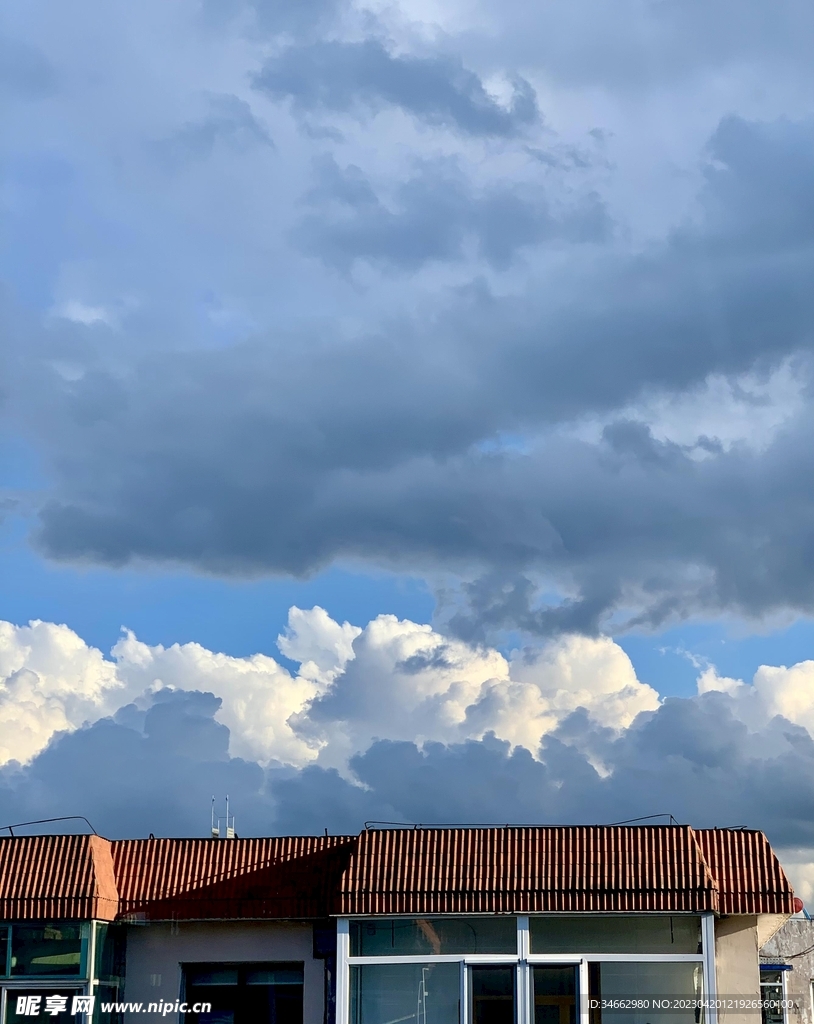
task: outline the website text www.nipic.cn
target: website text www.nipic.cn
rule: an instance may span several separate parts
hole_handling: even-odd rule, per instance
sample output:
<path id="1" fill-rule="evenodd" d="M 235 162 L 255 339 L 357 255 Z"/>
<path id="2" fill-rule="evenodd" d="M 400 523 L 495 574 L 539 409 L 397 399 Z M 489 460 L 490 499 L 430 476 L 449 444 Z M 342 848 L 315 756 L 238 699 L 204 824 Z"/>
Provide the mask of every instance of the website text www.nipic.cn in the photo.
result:
<path id="1" fill-rule="evenodd" d="M 117 1013 L 150 1014 L 160 1016 L 191 1013 L 210 1013 L 212 1008 L 210 1002 L 197 1002 L 190 1004 L 179 1000 L 165 1001 L 146 1003 L 140 1002 L 110 1002 L 100 1001 L 101 1013 Z M 41 995 L 26 994 L 16 998 L 16 1015 L 29 1017 L 50 1016 L 54 1017 L 68 1012 L 68 996 L 59 994 Z M 96 997 L 92 996 L 74 995 L 71 999 L 71 1007 L 70 1011 L 71 1015 L 92 1014 Z"/>

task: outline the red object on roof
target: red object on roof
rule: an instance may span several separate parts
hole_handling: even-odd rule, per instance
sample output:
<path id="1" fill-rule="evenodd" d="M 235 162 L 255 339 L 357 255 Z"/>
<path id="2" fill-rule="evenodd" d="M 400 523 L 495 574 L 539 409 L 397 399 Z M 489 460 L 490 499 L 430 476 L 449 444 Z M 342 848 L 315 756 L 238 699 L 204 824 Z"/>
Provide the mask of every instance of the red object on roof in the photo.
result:
<path id="1" fill-rule="evenodd" d="M 687 826 L 530 827 L 393 829 L 364 831 L 358 836 L 304 837 L 217 840 L 179 839 L 110 841 L 94 836 L 53 836 L 0 839 L 0 917 L 6 919 L 78 918 L 83 919 L 309 919 L 332 915 L 466 913 L 637 912 L 713 912 L 721 914 L 793 913 L 795 895 L 763 833 L 722 829 L 694 830 Z"/>

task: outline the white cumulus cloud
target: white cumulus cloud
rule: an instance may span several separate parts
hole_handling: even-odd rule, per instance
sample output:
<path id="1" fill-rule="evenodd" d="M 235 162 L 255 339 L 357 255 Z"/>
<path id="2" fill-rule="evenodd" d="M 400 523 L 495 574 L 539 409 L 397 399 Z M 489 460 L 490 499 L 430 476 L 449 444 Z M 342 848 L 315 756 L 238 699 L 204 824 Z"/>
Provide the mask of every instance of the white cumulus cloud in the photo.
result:
<path id="1" fill-rule="evenodd" d="M 733 705 L 739 718 L 752 729 L 760 728 L 767 720 L 779 715 L 805 728 L 814 736 L 814 661 L 806 660 L 790 666 L 760 666 L 755 673 L 751 683 L 718 675 L 714 667 L 706 667 L 698 679 L 698 693 L 717 691 L 728 693 L 733 700 Z"/>
<path id="2" fill-rule="evenodd" d="M 507 657 L 498 651 L 449 639 L 427 626 L 382 614 L 363 628 L 335 621 L 319 606 L 309 610 L 291 608 L 287 631 L 277 639 L 282 654 L 301 665 L 294 675 L 268 654 L 234 657 L 209 650 L 196 643 L 150 646 L 126 630 L 107 659 L 66 626 L 35 622 L 25 627 L 0 624 L 0 720 L 4 725 L 0 758 L 26 762 L 42 750 L 56 733 L 73 730 L 113 713 L 117 708 L 161 689 L 210 691 L 223 701 L 217 718 L 231 730 L 230 753 L 264 763 L 275 761 L 301 766 L 314 761 L 339 767 L 378 738 L 449 742 L 481 738 L 487 731 L 535 752 L 545 734 L 577 707 L 585 707 L 598 723 L 621 729 L 640 712 L 658 707 L 658 694 L 637 679 L 627 655 L 609 638 L 569 637 Z"/>
<path id="3" fill-rule="evenodd" d="M 107 658 L 66 626 L 35 621 L 24 627 L 0 622 L 0 763 L 31 761 L 56 735 L 105 718 L 129 702 L 146 707 L 157 690 L 209 691 L 222 701 L 216 718 L 230 729 L 230 755 L 262 764 L 335 767 L 348 776 L 350 759 L 378 740 L 452 744 L 481 739 L 488 733 L 537 755 L 545 738 L 578 708 L 585 708 L 591 720 L 622 735 L 641 712 L 654 712 L 661 704 L 657 690 L 639 680 L 627 655 L 611 638 L 568 635 L 505 655 L 498 650 L 449 638 L 429 626 L 382 614 L 363 627 L 334 621 L 323 608 L 290 609 L 287 630 L 277 640 L 282 653 L 301 667 L 293 672 L 265 653 L 240 658 L 212 651 L 196 643 L 150 646 L 126 630 Z M 761 666 L 751 683 L 720 677 L 709 667 L 698 678 L 699 693 L 726 691 L 735 714 L 755 733 L 777 714 L 814 734 L 814 661 L 787 667 Z"/>
<path id="4" fill-rule="evenodd" d="M 127 702 L 129 696 L 114 664 L 104 658 L 101 652 L 89 646 L 67 626 L 33 620 L 26 627 L 0 621 L 0 764 L 13 760 L 26 762 L 44 748 L 55 733 L 75 729 L 89 719 L 95 719 Z"/>

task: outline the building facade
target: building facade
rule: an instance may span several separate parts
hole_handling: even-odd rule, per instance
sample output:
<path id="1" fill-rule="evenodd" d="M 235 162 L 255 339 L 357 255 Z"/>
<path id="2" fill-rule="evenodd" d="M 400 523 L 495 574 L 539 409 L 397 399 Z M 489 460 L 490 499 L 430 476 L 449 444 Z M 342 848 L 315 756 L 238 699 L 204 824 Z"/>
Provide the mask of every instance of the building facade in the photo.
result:
<path id="1" fill-rule="evenodd" d="M 761 990 L 763 995 L 771 995 L 774 999 L 788 1004 L 785 1021 L 777 1014 L 766 1024 L 814 1024 L 814 921 L 804 912 L 798 912 L 779 929 L 761 949 L 760 966 Z"/>
<path id="2" fill-rule="evenodd" d="M 199 1024 L 701 1024 L 793 1024 L 786 1010 L 770 1019 L 760 1001 L 768 975 L 760 970 L 760 953 L 800 906 L 764 834 L 746 830 L 696 830 L 681 826 L 513 827 L 497 828 L 367 829 L 357 836 L 203 840 L 161 839 L 110 841 L 94 835 L 0 838 L 0 1024 L 34 1019 L 129 1024 L 149 1018 Z"/>

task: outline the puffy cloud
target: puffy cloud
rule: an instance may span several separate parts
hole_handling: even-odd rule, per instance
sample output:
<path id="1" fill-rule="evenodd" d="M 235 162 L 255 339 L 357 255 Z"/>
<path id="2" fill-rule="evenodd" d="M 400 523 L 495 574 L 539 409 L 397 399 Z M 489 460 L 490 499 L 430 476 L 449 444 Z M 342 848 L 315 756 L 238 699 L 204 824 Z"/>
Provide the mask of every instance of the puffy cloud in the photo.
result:
<path id="1" fill-rule="evenodd" d="M 812 700 L 808 662 L 786 669 L 763 666 L 750 684 L 702 673 L 697 697 L 663 699 L 637 679 L 625 654 L 609 639 L 571 636 L 511 655 L 445 637 L 428 626 L 380 616 L 361 629 L 332 621 L 322 609 L 293 610 L 281 645 L 310 667 L 305 675 L 292 675 L 267 656 L 234 660 L 191 645 L 151 648 L 126 635 L 108 662 L 65 628 L 40 624 L 3 630 L 4 709 L 16 707 L 15 672 L 38 672 L 40 702 L 46 689 L 60 716 L 54 727 L 44 715 L 37 748 L 25 766 L 10 761 L 0 771 L 0 816 L 10 821 L 74 812 L 84 814 L 108 834 L 204 832 L 211 794 L 230 794 L 243 832 L 356 830 L 365 819 L 435 822 L 614 821 L 663 812 L 697 825 L 745 825 L 763 828 L 787 857 L 803 895 L 809 894 L 814 843 L 814 741 L 809 724 Z M 71 709 L 70 694 L 85 686 L 84 725 Z"/>
<path id="2" fill-rule="evenodd" d="M 296 721 L 298 731 L 323 739 L 319 762 L 340 767 L 357 751 L 364 750 L 376 739 L 447 743 L 484 737 L 488 732 L 536 752 L 545 736 L 578 707 L 584 707 L 596 723 L 617 730 L 627 726 L 638 713 L 658 706 L 658 696 L 652 688 L 638 681 L 627 655 L 608 638 L 566 637 L 538 648 L 524 650 L 509 660 L 493 649 L 472 646 L 440 635 L 427 626 L 397 620 L 394 616 L 381 616 L 369 624 L 354 644 L 355 658 L 327 692 L 315 700 Z"/>
<path id="3" fill-rule="evenodd" d="M 112 665 L 99 651 L 86 645 L 76 634 L 65 626 L 33 620 L 28 626 L 17 627 L 7 622 L 0 622 L 0 764 L 11 760 L 28 761 L 45 747 L 55 733 L 78 728 L 85 721 L 113 711 L 132 696 Z"/>
<path id="4" fill-rule="evenodd" d="M 338 660 L 346 656 L 353 627 L 339 627 L 318 608 L 312 614 L 292 611 L 292 626 L 301 625 L 303 637 L 292 631 L 289 649 L 310 653 L 305 676 L 293 676 L 272 658 L 259 654 L 244 659 L 208 651 L 197 643 L 150 647 L 128 631 L 112 649 L 110 661 L 66 626 L 35 622 L 24 628 L 0 622 L 0 720 L 3 724 L 0 761 L 28 761 L 45 748 L 56 733 L 74 730 L 109 715 L 131 701 L 149 705 L 155 693 L 205 688 L 218 694 L 221 721 L 232 730 L 232 752 L 265 762 L 273 758 L 297 764 L 309 761 L 317 753 L 290 729 L 287 719 L 320 692 L 320 670 L 331 676 L 328 653 L 317 645 L 338 641 L 334 656 Z"/>
<path id="5" fill-rule="evenodd" d="M 361 817 L 410 822 L 516 822 L 571 823 L 624 821 L 644 815 L 672 813 L 677 819 L 700 827 L 741 825 L 765 829 L 777 847 L 814 848 L 812 816 L 814 809 L 814 740 L 805 730 L 778 718 L 752 731 L 735 717 L 728 694 L 708 694 L 702 697 L 668 699 L 656 710 L 643 713 L 618 735 L 597 726 L 580 710 L 547 735 L 538 755 L 488 734 L 482 740 L 418 745 L 408 741 L 379 740 L 351 761 L 354 777 L 341 780 L 335 772 L 315 766 L 275 783 L 278 822 L 285 829 L 320 827 L 312 806 L 324 815 L 324 795 L 331 792 L 333 828 L 357 828 Z M 797 874 L 805 877 L 805 853 Z"/>
<path id="6" fill-rule="evenodd" d="M 66 627 L 37 622 L 23 628 L 4 623 L 0 632 L 0 696 L 8 737 L 4 760 L 28 761 L 46 747 L 55 733 L 74 730 L 111 713 L 131 700 L 148 707 L 155 693 L 204 690 L 218 695 L 217 718 L 230 730 L 232 755 L 252 760 L 302 766 L 314 760 L 346 770 L 349 758 L 378 738 L 450 741 L 494 732 L 513 743 L 537 749 L 543 736 L 579 705 L 588 709 L 598 723 L 621 729 L 641 710 L 657 706 L 656 691 L 638 682 L 626 654 L 609 639 L 565 638 L 541 649 L 524 651 L 511 662 L 498 652 L 445 638 L 428 627 L 383 614 L 363 628 L 334 622 L 321 607 L 307 611 L 292 607 L 287 631 L 277 639 L 282 654 L 301 665 L 294 675 L 267 654 L 241 658 L 213 652 L 196 643 L 149 646 L 127 631 L 113 649 L 110 662 Z"/>
<path id="7" fill-rule="evenodd" d="M 699 692 L 703 694 L 717 691 L 727 693 L 732 699 L 739 718 L 753 728 L 758 728 L 760 724 L 776 716 L 781 716 L 789 721 L 801 726 L 814 736 L 814 661 L 804 661 L 791 666 L 759 666 L 750 685 L 740 680 L 719 676 L 713 666 L 705 667 L 698 680 Z"/>
<path id="8" fill-rule="evenodd" d="M 139 711 L 132 705 L 124 707 L 115 718 L 104 718 L 73 733 L 63 734 L 24 769 L 11 766 L 0 772 L 0 805 L 3 822 L 15 822 L 71 814 L 85 814 L 96 828 L 112 836 L 146 835 L 151 831 L 171 835 L 207 834 L 212 794 L 222 798 L 226 793 L 238 795 L 243 825 L 256 832 L 269 832 L 273 818 L 263 770 L 260 765 L 228 756 L 229 730 L 212 719 L 221 701 L 210 693 L 164 691 L 151 695 L 148 708 Z"/>
<path id="9" fill-rule="evenodd" d="M 801 0 L 784 0 L 763 33 L 759 4 L 740 5 L 736 31 L 720 5 L 623 3 L 613 14 L 493 2 L 472 5 L 352 4 L 340 1 L 141 4 L 134 21 L 122 5 L 81 0 L 85 16 L 43 15 L 39 1 L 6 18 L 12 151 L 7 166 L 9 259 L 0 267 L 11 320 L 0 336 L 5 426 L 28 440 L 41 460 L 43 486 L 28 502 L 39 550 L 51 558 L 119 565 L 148 561 L 224 574 L 309 573 L 343 559 L 458 580 L 462 607 L 448 621 L 463 639 L 492 640 L 501 629 L 602 633 L 615 620 L 656 622 L 697 612 L 753 615 L 814 608 L 811 586 L 788 551 L 810 546 L 811 508 L 799 481 L 808 476 L 812 250 L 810 66 L 793 60 L 812 16 Z M 779 365 L 789 367 L 798 408 L 757 454 L 738 444 L 752 429 L 747 417 L 698 413 L 697 436 L 663 431 L 665 407 L 693 417 L 693 395 L 740 391 L 743 379 L 768 380 Z"/>
<path id="10" fill-rule="evenodd" d="M 353 642 L 363 630 L 346 622 L 340 625 L 332 619 L 324 609 L 317 606 L 308 611 L 293 607 L 289 610 L 288 627 L 277 639 L 277 646 L 285 657 L 300 663 L 299 676 L 328 685 L 343 671 L 347 663 L 354 658 Z"/>
<path id="11" fill-rule="evenodd" d="M 310 746 L 292 731 L 287 719 L 320 692 L 317 683 L 311 679 L 292 675 L 272 658 L 260 653 L 244 659 L 211 652 L 196 643 L 151 647 L 128 633 L 113 649 L 119 674 L 136 693 L 166 688 L 178 690 L 201 689 L 214 692 L 223 701 L 219 718 L 232 731 L 232 751 L 240 756 L 265 762 L 273 758 L 296 764 L 306 762 L 315 755 Z"/>

